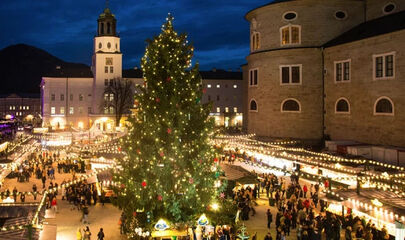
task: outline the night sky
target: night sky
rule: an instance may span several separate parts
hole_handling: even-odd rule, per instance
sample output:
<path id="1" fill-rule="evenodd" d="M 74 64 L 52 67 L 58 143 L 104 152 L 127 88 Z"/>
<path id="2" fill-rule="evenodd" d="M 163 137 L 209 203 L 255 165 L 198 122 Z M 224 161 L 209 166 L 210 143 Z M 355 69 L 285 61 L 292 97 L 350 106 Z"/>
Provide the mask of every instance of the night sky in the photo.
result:
<path id="1" fill-rule="evenodd" d="M 209 70 L 213 68 L 230 69 L 234 71 L 246 62 L 245 58 L 249 52 L 249 24 L 243 17 L 249 10 L 271 2 L 271 0 L 134 0 L 109 0 L 109 7 L 117 19 L 117 26 L 121 39 L 121 50 L 123 54 L 123 68 L 132 68 L 139 65 L 145 49 L 145 39 L 150 38 L 159 33 L 161 26 L 169 11 L 174 17 L 174 26 L 177 31 L 188 33 L 190 42 L 195 46 L 195 55 L 193 61 L 199 61 L 201 70 Z M 105 0 L 0 0 L 0 49 L 12 44 L 23 43 L 35 46 L 45 50 L 65 61 L 84 63 L 90 65 L 93 45 L 93 38 L 96 32 L 98 15 L 102 12 L 105 6 Z"/>

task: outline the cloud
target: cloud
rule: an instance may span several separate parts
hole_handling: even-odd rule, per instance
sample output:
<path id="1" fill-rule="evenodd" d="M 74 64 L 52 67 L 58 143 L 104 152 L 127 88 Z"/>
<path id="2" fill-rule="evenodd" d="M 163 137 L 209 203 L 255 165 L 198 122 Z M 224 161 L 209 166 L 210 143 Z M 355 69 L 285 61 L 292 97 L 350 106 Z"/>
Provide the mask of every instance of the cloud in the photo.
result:
<path id="1" fill-rule="evenodd" d="M 137 65 L 145 50 L 145 40 L 159 34 L 161 26 L 169 12 L 175 17 L 174 24 L 177 31 L 188 33 L 189 39 L 196 49 L 194 61 L 198 61 L 202 68 L 209 69 L 214 68 L 237 68 L 245 62 L 245 58 L 248 53 L 249 41 L 249 26 L 243 17 L 249 10 L 269 2 L 264 0 L 202 0 L 157 0 L 153 1 L 139 0 L 110 0 L 110 8 L 116 16 L 118 23 L 118 30 L 121 37 L 121 46 L 123 53 L 123 64 L 126 69 Z M 91 64 L 93 38 L 96 32 L 97 18 L 104 8 L 104 4 L 93 0 L 39 0 L 19 0 L 9 1 L 0 1 L 0 31 L 3 35 L 0 39 L 0 49 L 12 44 L 21 43 L 30 44 L 44 49 L 64 60 Z"/>

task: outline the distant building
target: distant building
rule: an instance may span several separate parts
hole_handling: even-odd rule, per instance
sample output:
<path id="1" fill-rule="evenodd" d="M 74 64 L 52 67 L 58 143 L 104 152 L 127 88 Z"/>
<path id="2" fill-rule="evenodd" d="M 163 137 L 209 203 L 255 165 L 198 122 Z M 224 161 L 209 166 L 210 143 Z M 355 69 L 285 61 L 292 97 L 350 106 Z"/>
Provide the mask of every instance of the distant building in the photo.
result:
<path id="1" fill-rule="evenodd" d="M 14 119 L 18 120 L 22 122 L 31 123 L 34 121 L 40 121 L 41 115 L 41 109 L 40 98 L 39 94 L 12 94 L 8 95 L 0 96 L 0 113 L 2 119 Z"/>
<path id="2" fill-rule="evenodd" d="M 405 147 L 405 83 L 405 23 L 405 4 L 403 0 L 330 0 L 326 1 L 312 0 L 279 0 L 257 8 L 247 13 L 245 17 L 250 23 L 251 51 L 244 66 L 244 82 L 247 87 L 247 94 L 244 99 L 246 111 L 244 126 L 248 132 L 263 136 L 311 140 L 318 142 L 323 139 L 342 140 L 351 140 L 365 143 Z"/>
<path id="3" fill-rule="evenodd" d="M 140 69 L 122 70 L 122 53 L 120 49 L 120 38 L 116 33 L 116 18 L 107 7 L 98 19 L 98 30 L 94 40 L 94 48 L 92 68 L 66 69 L 59 67 L 42 78 L 41 87 L 41 98 L 43 122 L 43 126 L 55 129 L 63 129 L 67 128 L 80 129 L 96 128 L 102 131 L 112 130 L 115 125 L 114 109 L 104 107 L 104 100 L 113 100 L 114 96 L 104 94 L 105 87 L 113 83 L 114 78 L 121 78 L 130 80 L 137 84 L 143 84 L 142 73 Z M 213 108 L 210 115 L 215 117 L 217 126 L 230 126 L 241 127 L 243 115 L 242 110 L 242 72 L 219 71 L 200 71 L 206 91 L 201 102 L 213 102 Z"/>
<path id="4" fill-rule="evenodd" d="M 211 71 L 201 71 L 200 73 L 202 77 L 204 92 L 202 101 L 203 103 L 212 102 L 212 108 L 210 116 L 215 118 L 215 122 L 216 126 L 233 127 L 241 128 L 243 120 L 243 100 L 242 96 L 243 92 L 242 79 L 242 72 L 234 72 L 214 69 Z"/>

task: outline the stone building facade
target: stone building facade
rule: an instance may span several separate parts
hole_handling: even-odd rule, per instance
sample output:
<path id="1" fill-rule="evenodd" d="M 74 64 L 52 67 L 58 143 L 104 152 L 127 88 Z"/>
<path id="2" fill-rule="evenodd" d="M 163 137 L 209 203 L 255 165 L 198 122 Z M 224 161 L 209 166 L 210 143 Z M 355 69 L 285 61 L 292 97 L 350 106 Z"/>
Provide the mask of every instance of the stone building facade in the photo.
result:
<path id="1" fill-rule="evenodd" d="M 34 123 L 42 121 L 40 116 L 41 112 L 40 99 L 39 94 L 9 94 L 11 95 L 0 96 L 0 117 L 3 119 L 16 119 L 20 121 L 26 123 Z"/>
<path id="2" fill-rule="evenodd" d="M 405 139 L 400 136 L 405 134 L 404 114 L 400 109 L 405 107 L 405 96 L 401 95 L 405 90 L 404 63 L 405 25 L 401 24 L 405 19 L 405 0 L 386 1 L 382 0 L 279 0 L 248 12 L 245 17 L 250 23 L 251 51 L 243 68 L 247 93 L 244 100 L 246 112 L 244 126 L 248 132 L 263 136 L 300 139 L 318 141 L 327 138 L 334 140 L 352 140 L 365 143 L 399 146 L 405 146 Z"/>

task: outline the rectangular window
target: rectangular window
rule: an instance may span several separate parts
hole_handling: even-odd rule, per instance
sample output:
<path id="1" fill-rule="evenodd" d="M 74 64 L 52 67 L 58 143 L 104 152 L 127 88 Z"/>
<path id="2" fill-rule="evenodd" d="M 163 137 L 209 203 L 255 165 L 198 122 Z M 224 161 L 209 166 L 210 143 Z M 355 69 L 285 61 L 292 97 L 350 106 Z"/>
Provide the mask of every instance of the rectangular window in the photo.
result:
<path id="1" fill-rule="evenodd" d="M 107 101 L 109 100 L 109 95 L 110 94 L 106 93 L 104 95 L 104 100 Z"/>
<path id="2" fill-rule="evenodd" d="M 113 86 L 113 84 L 114 80 L 112 79 L 109 80 L 109 85 L 112 86 Z"/>
<path id="3" fill-rule="evenodd" d="M 51 107 L 51 114 L 55 114 L 56 112 L 55 107 Z"/>
<path id="4" fill-rule="evenodd" d="M 91 107 L 88 107 L 88 112 L 90 115 L 91 111 Z"/>
<path id="5" fill-rule="evenodd" d="M 111 105 L 109 108 L 109 113 L 112 114 L 114 113 L 114 109 Z"/>
<path id="6" fill-rule="evenodd" d="M 394 52 L 389 53 L 376 55 L 373 55 L 374 67 L 374 79 L 379 79 L 394 78 L 395 76 L 395 52 Z"/>
<path id="7" fill-rule="evenodd" d="M 280 72 L 281 84 L 301 84 L 301 66 L 303 65 L 282 65 L 284 66 L 280 66 Z"/>
<path id="8" fill-rule="evenodd" d="M 301 30 L 300 26 L 294 25 L 287 25 L 289 26 L 282 27 L 280 30 L 280 37 L 281 45 L 298 44 L 300 44 L 300 30 Z"/>
<path id="9" fill-rule="evenodd" d="M 104 85 L 107 86 L 108 86 L 108 79 L 105 79 Z"/>
<path id="10" fill-rule="evenodd" d="M 253 69 L 249 71 L 249 82 L 250 86 L 257 86 L 258 84 L 258 69 Z"/>
<path id="11" fill-rule="evenodd" d="M 225 112 L 228 113 L 229 112 L 229 108 L 227 107 L 225 107 Z"/>
<path id="12" fill-rule="evenodd" d="M 105 66 L 105 73 L 108 73 L 108 66 Z"/>
<path id="13" fill-rule="evenodd" d="M 80 115 L 83 111 L 83 107 L 78 107 L 78 112 Z"/>
<path id="14" fill-rule="evenodd" d="M 350 60 L 346 60 L 342 61 L 339 61 L 335 62 L 335 81 L 338 82 L 346 81 L 350 81 Z"/>
<path id="15" fill-rule="evenodd" d="M 233 88 L 237 88 L 237 87 L 236 83 L 234 86 L 233 84 Z"/>
<path id="16" fill-rule="evenodd" d="M 70 107 L 69 110 L 69 114 L 73 115 L 74 113 L 74 107 Z"/>
<path id="17" fill-rule="evenodd" d="M 114 94 L 110 93 L 112 94 L 109 94 L 109 101 L 113 101 L 114 99 Z"/>
<path id="18" fill-rule="evenodd" d="M 79 94 L 79 101 L 83 101 L 83 94 Z"/>
<path id="19" fill-rule="evenodd" d="M 218 114 L 220 111 L 220 107 L 217 107 L 216 109 Z"/>
<path id="20" fill-rule="evenodd" d="M 113 66 L 110 66 L 110 73 L 113 73 Z"/>
<path id="21" fill-rule="evenodd" d="M 60 107 L 60 114 L 65 114 L 65 108 L 64 107 Z"/>
<path id="22" fill-rule="evenodd" d="M 216 88 L 220 88 L 220 84 L 218 84 L 217 83 Z"/>
<path id="23" fill-rule="evenodd" d="M 211 88 L 211 84 L 207 84 L 207 88 Z"/>
<path id="24" fill-rule="evenodd" d="M 26 106 L 26 109 L 29 110 L 29 106 Z"/>
<path id="25" fill-rule="evenodd" d="M 104 114 L 108 114 L 108 107 L 104 107 Z"/>
<path id="26" fill-rule="evenodd" d="M 208 101 L 211 101 L 211 97 L 212 96 L 208 95 Z"/>
<path id="27" fill-rule="evenodd" d="M 12 110 L 12 106 L 8 107 L 11 109 L 9 110 Z"/>
<path id="28" fill-rule="evenodd" d="M 60 101 L 64 101 L 64 94 L 61 94 L 60 97 Z"/>
<path id="29" fill-rule="evenodd" d="M 217 96 L 217 101 L 221 100 L 220 99 L 220 96 L 218 94 Z"/>
<path id="30" fill-rule="evenodd" d="M 51 94 L 51 101 L 55 101 L 55 94 Z"/>
<path id="31" fill-rule="evenodd" d="M 237 107 L 234 107 L 233 109 L 234 113 L 237 113 L 238 111 Z"/>

